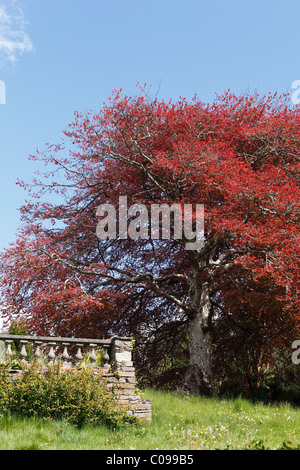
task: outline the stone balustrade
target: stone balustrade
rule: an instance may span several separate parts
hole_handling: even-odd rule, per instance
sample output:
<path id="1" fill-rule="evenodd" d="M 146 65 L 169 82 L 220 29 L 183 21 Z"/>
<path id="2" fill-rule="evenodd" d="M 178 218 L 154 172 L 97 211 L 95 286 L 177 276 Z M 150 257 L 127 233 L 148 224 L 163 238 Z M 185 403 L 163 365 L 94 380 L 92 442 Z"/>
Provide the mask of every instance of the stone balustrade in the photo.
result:
<path id="1" fill-rule="evenodd" d="M 7 360 L 13 355 L 12 346 L 11 348 L 12 343 L 20 343 L 20 359 L 27 362 L 27 356 L 26 345 L 29 344 L 35 349 L 34 353 L 34 357 L 38 359 L 42 357 L 42 349 L 48 348 L 48 352 L 43 354 L 47 357 L 48 363 L 52 364 L 56 359 L 60 359 L 64 365 L 71 364 L 79 365 L 83 360 L 83 350 L 85 349 L 88 353 L 88 360 L 93 367 L 98 359 L 95 352 L 96 348 L 104 350 L 103 359 L 103 367 L 110 369 L 110 363 L 109 350 L 114 339 L 103 340 L 97 339 L 69 338 L 63 337 L 30 336 L 20 335 L 0 334 L 0 341 L 4 341 L 6 348 L 5 356 Z M 74 349 L 75 346 L 76 352 L 73 357 L 69 355 L 68 348 Z M 61 354 L 56 353 L 61 348 Z"/>
<path id="2" fill-rule="evenodd" d="M 33 357 L 38 361 L 44 357 L 50 365 L 59 360 L 64 368 L 77 367 L 84 362 L 92 368 L 95 374 L 102 374 L 107 384 L 108 390 L 113 390 L 122 404 L 128 408 L 128 413 L 147 421 L 151 421 L 151 400 L 141 398 L 136 392 L 136 385 L 135 370 L 132 359 L 132 348 L 133 342 L 131 338 L 115 337 L 108 339 L 97 339 L 77 338 L 0 334 L 0 362 L 8 362 L 13 355 L 12 343 L 19 344 L 19 357 L 21 361 L 28 362 L 29 358 L 26 346 L 30 344 L 32 351 Z M 102 362 L 98 366 L 97 355 L 101 351 Z"/>

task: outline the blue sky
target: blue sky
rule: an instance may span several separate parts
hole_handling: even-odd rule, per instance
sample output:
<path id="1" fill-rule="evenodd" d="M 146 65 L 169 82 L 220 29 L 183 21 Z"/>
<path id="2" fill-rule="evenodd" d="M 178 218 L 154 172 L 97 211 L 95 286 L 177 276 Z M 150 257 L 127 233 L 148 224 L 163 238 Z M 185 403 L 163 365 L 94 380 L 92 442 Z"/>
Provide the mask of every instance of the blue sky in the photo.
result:
<path id="1" fill-rule="evenodd" d="M 37 166 L 28 160 L 28 155 L 35 153 L 36 147 L 43 149 L 45 142 L 57 143 L 61 136 L 61 131 L 72 121 L 74 110 L 99 109 L 114 89 L 122 88 L 128 94 L 136 92 L 136 82 L 151 84 L 154 94 L 158 92 L 158 98 L 176 100 L 180 95 L 190 100 L 196 93 L 203 102 L 211 102 L 219 94 L 229 89 L 238 94 L 248 91 L 292 93 L 291 84 L 300 78 L 300 31 L 299 24 L 300 0 L 269 0 L 245 2 L 234 0 L 184 0 L 150 0 L 0 0 L 0 80 L 6 85 L 5 104 L 0 104 L 0 209 L 1 213 L 0 250 L 14 241 L 19 222 L 18 210 L 27 194 L 16 185 L 17 178 L 30 181 Z"/>

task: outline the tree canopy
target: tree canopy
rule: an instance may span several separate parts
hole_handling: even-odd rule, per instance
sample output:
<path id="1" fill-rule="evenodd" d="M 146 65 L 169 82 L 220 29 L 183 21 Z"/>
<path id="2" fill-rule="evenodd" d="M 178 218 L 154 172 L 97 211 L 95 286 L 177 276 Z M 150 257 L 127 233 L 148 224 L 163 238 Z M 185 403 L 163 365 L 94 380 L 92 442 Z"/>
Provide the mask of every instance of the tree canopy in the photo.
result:
<path id="1" fill-rule="evenodd" d="M 287 97 L 250 95 L 236 96 L 229 91 L 210 104 L 204 104 L 196 97 L 190 102 L 182 98 L 175 102 L 152 99 L 144 92 L 132 97 L 116 90 L 98 113 L 75 113 L 74 120 L 63 133 L 62 142 L 48 145 L 45 151 L 38 151 L 31 158 L 45 164 L 45 171 L 29 183 L 19 182 L 29 193 L 30 197 L 20 210 L 22 225 L 14 243 L 2 253 L 1 267 L 2 289 L 9 317 L 18 314 L 27 318 L 31 329 L 43 334 L 102 336 L 113 334 L 133 335 L 139 340 L 142 362 L 161 364 L 164 360 L 174 364 L 181 347 L 183 365 L 186 370 L 183 389 L 193 393 L 210 393 L 215 390 L 214 360 L 227 344 L 234 345 L 236 355 L 245 342 L 255 344 L 256 367 L 267 349 L 269 359 L 275 346 L 291 340 L 299 321 L 299 254 L 300 190 L 299 185 L 300 115 L 298 107 L 290 107 Z M 97 210 L 100 205 L 109 204 L 116 208 L 116 218 L 120 215 L 119 196 L 127 196 L 128 205 L 141 204 L 150 209 L 152 204 L 204 205 L 204 231 L 203 246 L 188 251 L 185 237 L 164 239 L 120 237 L 117 231 L 115 239 L 100 240 L 96 232 L 99 221 Z M 135 220 L 137 214 L 128 214 L 128 223 Z"/>

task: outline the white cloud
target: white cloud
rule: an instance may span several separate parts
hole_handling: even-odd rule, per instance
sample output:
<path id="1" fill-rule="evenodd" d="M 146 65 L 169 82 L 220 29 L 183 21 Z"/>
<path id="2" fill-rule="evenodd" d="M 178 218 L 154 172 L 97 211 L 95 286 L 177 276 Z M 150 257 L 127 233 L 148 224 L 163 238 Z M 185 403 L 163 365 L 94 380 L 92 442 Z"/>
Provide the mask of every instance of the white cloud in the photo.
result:
<path id="1" fill-rule="evenodd" d="M 33 47 L 29 34 L 26 31 L 27 23 L 26 23 L 22 9 L 17 0 L 10 0 L 5 2 L 0 2 L 0 58 L 1 62 L 13 64 L 16 62 L 23 53 L 32 51 Z"/>

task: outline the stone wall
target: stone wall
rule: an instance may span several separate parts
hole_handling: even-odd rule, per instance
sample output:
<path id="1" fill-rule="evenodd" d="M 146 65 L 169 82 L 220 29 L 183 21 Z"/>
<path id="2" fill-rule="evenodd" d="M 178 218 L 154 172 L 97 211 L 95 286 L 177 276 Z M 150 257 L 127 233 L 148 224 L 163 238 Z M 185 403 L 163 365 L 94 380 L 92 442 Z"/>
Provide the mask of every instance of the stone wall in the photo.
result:
<path id="1" fill-rule="evenodd" d="M 132 341 L 127 338 L 112 338 L 111 351 L 110 349 L 111 365 L 110 369 L 104 371 L 104 376 L 107 381 L 107 385 L 109 389 L 114 391 L 118 398 L 121 404 L 129 407 L 128 413 L 138 417 L 143 420 L 150 422 L 151 420 L 151 400 L 142 398 L 136 391 L 136 386 L 135 369 L 132 360 Z"/>

